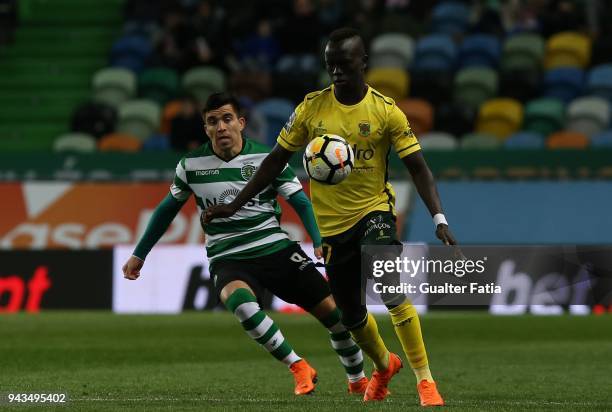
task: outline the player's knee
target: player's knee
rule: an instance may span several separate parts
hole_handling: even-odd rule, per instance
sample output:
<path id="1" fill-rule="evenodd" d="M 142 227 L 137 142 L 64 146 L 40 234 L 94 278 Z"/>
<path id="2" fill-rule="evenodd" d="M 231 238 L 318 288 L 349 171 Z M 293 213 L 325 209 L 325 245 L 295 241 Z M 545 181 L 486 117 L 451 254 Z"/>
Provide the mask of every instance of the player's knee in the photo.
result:
<path id="1" fill-rule="evenodd" d="M 354 310 L 346 311 L 342 311 L 342 322 L 345 327 L 349 330 L 357 329 L 363 326 L 367 321 L 367 311 L 365 307 L 360 307 Z"/>

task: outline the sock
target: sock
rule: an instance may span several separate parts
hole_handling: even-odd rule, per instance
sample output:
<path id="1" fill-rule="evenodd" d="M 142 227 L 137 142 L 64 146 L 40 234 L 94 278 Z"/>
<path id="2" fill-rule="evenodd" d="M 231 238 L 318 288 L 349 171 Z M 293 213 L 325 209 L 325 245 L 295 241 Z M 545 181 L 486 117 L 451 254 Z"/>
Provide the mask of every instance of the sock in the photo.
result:
<path id="1" fill-rule="evenodd" d="M 407 301 L 389 310 L 392 322 L 394 326 L 396 334 L 399 340 L 418 381 L 425 379 L 434 382 L 429 370 L 428 361 L 424 343 L 422 336 L 419 318 L 416 309 L 410 302 Z"/>
<path id="2" fill-rule="evenodd" d="M 238 288 L 232 293 L 225 303 L 225 306 L 238 318 L 248 335 L 260 344 L 274 357 L 288 366 L 301 359 L 293 350 L 280 331 L 272 319 L 267 316 L 260 308 L 256 298 L 249 290 L 242 288 Z"/>
<path id="3" fill-rule="evenodd" d="M 350 332 L 358 346 L 373 360 L 376 370 L 384 370 L 388 368 L 389 362 L 389 353 L 378 331 L 376 322 L 373 316 L 368 313 L 365 320 L 365 324 L 359 328 L 353 329 Z"/>
<path id="4" fill-rule="evenodd" d="M 331 344 L 338 356 L 346 372 L 349 382 L 356 382 L 365 377 L 363 370 L 363 356 L 361 350 L 352 339 L 350 334 L 341 322 L 341 317 L 340 312 L 337 308 L 320 321 L 327 328 L 330 334 Z"/>

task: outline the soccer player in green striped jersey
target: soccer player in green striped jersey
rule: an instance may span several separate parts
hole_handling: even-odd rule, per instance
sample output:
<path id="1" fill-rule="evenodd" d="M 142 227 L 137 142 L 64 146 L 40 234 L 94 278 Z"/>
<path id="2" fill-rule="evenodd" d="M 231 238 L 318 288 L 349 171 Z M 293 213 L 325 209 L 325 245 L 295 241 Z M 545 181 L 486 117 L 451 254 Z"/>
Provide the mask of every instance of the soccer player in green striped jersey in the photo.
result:
<path id="1" fill-rule="evenodd" d="M 327 283 L 316 269 L 314 264 L 296 242 L 290 240 L 279 224 L 281 211 L 276 199 L 279 193 L 295 209 L 312 239 L 316 258 L 322 258 L 321 238 L 310 203 L 293 171 L 287 166 L 275 181 L 242 207 L 234 216 L 204 225 L 209 269 L 216 289 L 223 303 L 238 319 L 249 336 L 259 343 L 274 357 L 289 367 L 295 378 L 295 395 L 309 394 L 314 390 L 318 374 L 305 360 L 298 356 L 273 320 L 262 311 L 255 294 L 264 288 L 286 301 L 300 306 L 317 318 L 329 331 L 331 343 L 347 373 L 349 393 L 364 393 L 368 383 L 363 371 L 363 355 L 341 322 L 341 317 Z M 158 206 L 134 252 L 123 267 L 125 278 L 132 280 L 138 279 L 148 253 L 163 234 L 192 193 L 201 212 L 211 205 L 229 203 L 242 189 L 269 152 L 270 148 L 242 137 L 245 121 L 240 115 L 240 105 L 234 96 L 223 93 L 215 93 L 209 97 L 204 110 L 205 129 L 210 141 L 182 158 L 176 168 L 176 174 L 169 193 Z"/>

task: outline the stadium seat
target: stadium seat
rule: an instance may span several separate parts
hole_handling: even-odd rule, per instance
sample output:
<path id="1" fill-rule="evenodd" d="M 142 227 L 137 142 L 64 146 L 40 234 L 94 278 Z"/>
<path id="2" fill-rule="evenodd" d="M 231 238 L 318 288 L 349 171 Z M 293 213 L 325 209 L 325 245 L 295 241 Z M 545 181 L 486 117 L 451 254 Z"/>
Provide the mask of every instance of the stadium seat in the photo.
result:
<path id="1" fill-rule="evenodd" d="M 568 131 L 560 131 L 550 135 L 546 142 L 546 146 L 550 149 L 583 149 L 589 146 L 589 140 L 587 136 L 581 133 Z"/>
<path id="2" fill-rule="evenodd" d="M 455 136 L 460 136 L 472 131 L 476 115 L 476 109 L 465 105 L 454 103 L 442 103 L 436 107 L 434 118 L 434 130 L 443 131 L 451 134 Z"/>
<path id="3" fill-rule="evenodd" d="M 117 112 L 113 106 L 100 102 L 85 102 L 77 107 L 71 117 L 71 132 L 83 132 L 98 138 L 114 131 L 117 124 Z"/>
<path id="4" fill-rule="evenodd" d="M 525 117 L 523 129 L 527 131 L 531 131 L 546 136 L 561 129 L 564 124 L 564 103 L 557 99 L 545 98 L 529 101 L 525 107 Z"/>
<path id="5" fill-rule="evenodd" d="M 294 105 L 289 100 L 277 98 L 270 99 L 267 99 L 255 105 L 254 108 L 264 116 L 268 125 L 266 135 L 266 139 L 265 143 L 272 146 L 276 143 L 276 139 L 282 128 L 290 118 L 294 110 Z"/>
<path id="6" fill-rule="evenodd" d="M 462 149 L 493 150 L 500 148 L 503 142 L 495 136 L 484 133 L 469 133 L 462 136 L 460 146 Z"/>
<path id="7" fill-rule="evenodd" d="M 566 129 L 568 130 L 582 133 L 588 136 L 594 135 L 606 129 L 610 123 L 610 105 L 607 100 L 597 97 L 588 96 L 579 98 L 573 101 L 568 105 L 566 115 Z"/>
<path id="8" fill-rule="evenodd" d="M 442 71 L 454 71 L 457 53 L 457 48 L 453 40 L 450 36 L 441 34 L 434 34 L 423 37 L 416 43 L 415 55 L 412 67 L 413 71 L 437 72 Z"/>
<path id="9" fill-rule="evenodd" d="M 158 104 L 163 105 L 174 97 L 176 97 L 179 91 L 179 79 L 177 74 L 174 70 L 162 67 L 157 67 L 144 70 L 138 77 L 138 83 L 139 97 L 145 99 L 156 101 Z"/>
<path id="10" fill-rule="evenodd" d="M 535 132 L 525 131 L 520 131 L 513 134 L 504 141 L 504 147 L 508 149 L 540 149 L 544 148 L 544 144 L 545 140 L 541 134 Z"/>
<path id="11" fill-rule="evenodd" d="M 544 96 L 559 99 L 566 103 L 569 102 L 582 93 L 584 78 L 584 73 L 581 69 L 572 67 L 562 67 L 546 71 L 544 78 Z"/>
<path id="12" fill-rule="evenodd" d="M 408 35 L 401 33 L 385 33 L 376 37 L 371 41 L 370 48 L 370 59 L 369 68 L 384 67 L 396 67 L 404 69 L 409 67 L 413 58 L 415 45 L 413 39 Z"/>
<path id="13" fill-rule="evenodd" d="M 539 34 L 522 33 L 510 37 L 504 42 L 501 63 L 502 70 L 519 70 L 540 71 L 544 54 L 544 40 Z"/>
<path id="14" fill-rule="evenodd" d="M 485 67 L 471 67 L 462 69 L 456 74 L 454 82 L 454 91 L 453 96 L 455 102 L 477 108 L 486 100 L 496 96 L 498 87 L 498 76 L 495 70 Z"/>
<path id="15" fill-rule="evenodd" d="M 470 10 L 467 5 L 460 2 L 452 1 L 445 1 L 436 5 L 431 14 L 430 32 L 448 34 L 452 35 L 464 33 L 469 23 Z"/>
<path id="16" fill-rule="evenodd" d="M 149 138 L 152 134 L 158 130 L 160 123 L 160 108 L 155 102 L 148 100 L 141 99 L 137 100 L 133 100 L 123 103 L 119 108 L 119 123 L 117 129 L 119 132 L 131 135 L 143 141 Z"/>
<path id="17" fill-rule="evenodd" d="M 487 101 L 480 106 L 478 117 L 476 130 L 480 133 L 493 135 L 501 139 L 505 139 L 510 135 L 520 129 L 523 119 L 523 108 L 520 102 L 513 99 L 503 98 L 495 98 Z"/>
<path id="18" fill-rule="evenodd" d="M 369 70 L 366 74 L 366 82 L 381 93 L 395 100 L 399 100 L 405 98 L 408 94 L 410 80 L 408 72 L 406 70 L 394 68 L 376 68 Z"/>
<path id="19" fill-rule="evenodd" d="M 161 117 L 160 127 L 159 129 L 162 134 L 169 135 L 171 127 L 172 121 L 179 113 L 182 107 L 182 102 L 179 100 L 174 100 L 167 102 L 163 109 Z"/>
<path id="20" fill-rule="evenodd" d="M 92 80 L 93 86 L 93 98 L 98 101 L 106 103 L 114 107 L 118 107 L 122 103 L 134 97 L 136 93 L 136 77 L 132 71 L 124 68 L 109 67 L 100 70 L 95 73 Z"/>
<path id="21" fill-rule="evenodd" d="M 471 67 L 489 67 L 494 68 L 498 66 L 501 53 L 501 49 L 499 41 L 496 36 L 484 34 L 475 34 L 466 37 L 463 41 L 459 49 L 459 56 L 458 63 L 460 68 Z"/>
<path id="22" fill-rule="evenodd" d="M 96 138 L 86 133 L 75 132 L 77 133 L 68 133 L 57 137 L 53 144 L 53 150 L 57 152 L 76 152 L 87 153 L 96 151 Z"/>
<path id="23" fill-rule="evenodd" d="M 590 38 L 583 34 L 576 32 L 561 32 L 551 36 L 546 43 L 545 68 L 550 69 L 561 67 L 575 67 L 583 69 L 589 65 L 591 53 L 591 42 Z"/>
<path id="24" fill-rule="evenodd" d="M 601 97 L 607 100 L 612 104 L 612 64 L 606 64 L 594 67 L 589 71 L 586 82 L 586 92 L 587 94 Z"/>
<path id="25" fill-rule="evenodd" d="M 137 137 L 128 134 L 122 133 L 113 133 L 103 137 L 98 143 L 98 150 L 103 151 L 133 152 L 136 152 L 140 150 L 142 146 L 142 140 Z"/>
<path id="26" fill-rule="evenodd" d="M 112 47 L 110 57 L 110 65 L 114 67 L 122 67 L 130 70 L 136 73 L 140 72 L 144 68 L 146 63 L 153 51 L 153 46 L 151 41 L 148 37 L 141 35 L 126 35 L 115 41 Z"/>
<path id="27" fill-rule="evenodd" d="M 597 134 L 591 137 L 591 143 L 592 147 L 597 148 L 612 148 L 612 130 L 607 130 Z"/>
<path id="28" fill-rule="evenodd" d="M 527 69 L 502 69 L 500 73 L 500 87 L 499 96 L 513 98 L 522 102 L 534 99 L 541 94 L 541 76 L 539 71 Z"/>
<path id="29" fill-rule="evenodd" d="M 458 148 L 459 144 L 456 138 L 450 134 L 442 132 L 431 132 L 421 135 L 423 136 L 418 136 L 420 147 L 425 151 L 448 150 L 454 150 Z"/>
<path id="30" fill-rule="evenodd" d="M 451 100 L 453 76 L 452 72 L 446 71 L 435 71 L 431 72 L 427 71 L 413 71 L 411 74 L 411 88 L 410 93 L 411 97 L 420 98 L 427 100 L 434 105 L 438 105 Z"/>
<path id="31" fill-rule="evenodd" d="M 168 136 L 164 134 L 154 134 L 144 141 L 142 145 L 142 151 L 166 151 L 171 149 L 170 142 Z"/>
<path id="32" fill-rule="evenodd" d="M 331 79 L 326 69 L 322 69 L 319 74 L 318 81 L 317 80 L 318 88 L 321 90 L 330 86 L 331 82 Z"/>
<path id="33" fill-rule="evenodd" d="M 432 129 L 433 125 L 433 108 L 429 102 L 422 99 L 404 99 L 396 102 L 398 107 L 406 116 L 410 124 L 412 130 L 416 135 L 418 137 Z"/>
<path id="34" fill-rule="evenodd" d="M 199 102 L 203 105 L 206 101 L 209 95 L 215 92 L 219 92 L 225 90 L 226 84 L 225 74 L 220 70 L 218 68 L 205 66 L 200 66 L 189 70 L 183 75 L 182 82 L 183 88 L 195 96 Z"/>

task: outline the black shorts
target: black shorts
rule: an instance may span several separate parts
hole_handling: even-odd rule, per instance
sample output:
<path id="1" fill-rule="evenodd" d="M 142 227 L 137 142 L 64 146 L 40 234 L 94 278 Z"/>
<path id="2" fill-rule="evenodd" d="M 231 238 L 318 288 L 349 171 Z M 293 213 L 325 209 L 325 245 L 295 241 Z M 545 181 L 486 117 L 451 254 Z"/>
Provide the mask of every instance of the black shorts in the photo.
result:
<path id="1" fill-rule="evenodd" d="M 349 318 L 344 324 L 349 328 L 362 319 L 356 319 L 365 316 L 365 297 L 364 292 L 366 284 L 366 277 L 361 276 L 361 264 L 362 260 L 361 245 L 402 245 L 397 237 L 397 233 L 395 216 L 391 212 L 375 211 L 368 214 L 350 229 L 337 235 L 323 238 L 323 254 L 325 258 L 326 272 L 329 279 L 329 284 L 336 303 L 345 316 Z M 394 300 L 385 298 L 386 303 Z M 356 318 L 350 319 L 353 313 Z"/>
<path id="2" fill-rule="evenodd" d="M 313 262 L 305 253 L 298 244 L 293 244 L 273 254 L 250 259 L 222 260 L 215 261 L 214 270 L 211 274 L 218 295 L 228 283 L 237 280 L 241 280 L 248 284 L 256 294 L 260 294 L 264 288 L 285 301 L 299 306 L 309 311 L 331 294 L 328 283 L 316 268 Z"/>

